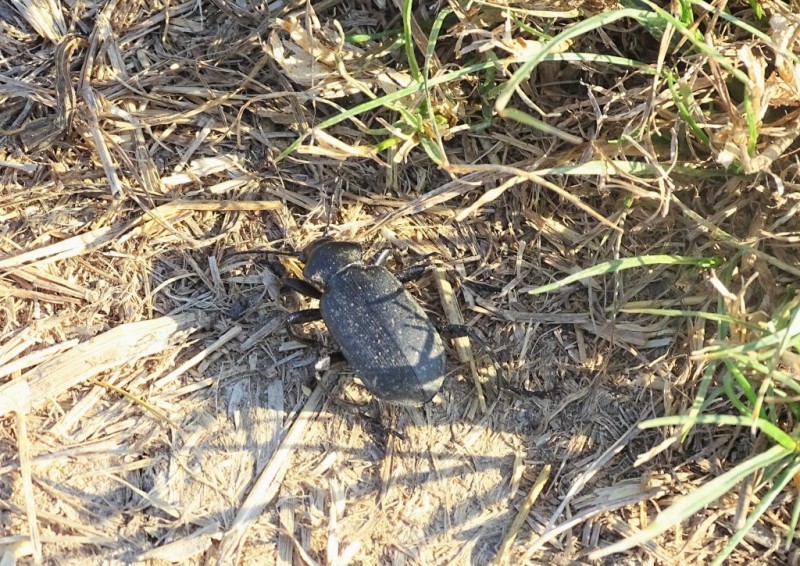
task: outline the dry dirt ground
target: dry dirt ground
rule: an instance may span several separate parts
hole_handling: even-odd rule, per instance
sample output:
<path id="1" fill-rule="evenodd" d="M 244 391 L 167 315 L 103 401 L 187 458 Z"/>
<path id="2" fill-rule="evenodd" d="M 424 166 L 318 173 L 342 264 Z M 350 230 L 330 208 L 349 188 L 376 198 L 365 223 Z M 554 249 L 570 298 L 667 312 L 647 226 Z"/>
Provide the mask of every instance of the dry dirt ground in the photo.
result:
<path id="1" fill-rule="evenodd" d="M 0 1 L 0 563 L 592 564 L 588 553 L 641 530 L 658 511 L 752 452 L 748 431 L 697 426 L 681 445 L 663 429 L 639 430 L 636 423 L 659 415 L 681 414 L 693 402 L 702 363 L 690 357 L 714 329 L 698 319 L 623 313 L 635 307 L 715 309 L 717 293 L 698 266 L 655 266 L 586 279 L 538 296 L 527 291 L 604 261 L 651 254 L 703 257 L 729 252 L 698 217 L 743 239 L 786 219 L 774 232 L 775 256 L 797 265 L 791 242 L 775 234 L 797 231 L 797 173 L 790 150 L 781 158 L 782 197 L 772 177 L 659 170 L 650 177 L 552 174 L 553 187 L 526 178 L 511 187 L 505 164 L 526 171 L 642 154 L 670 159 L 670 145 L 619 143 L 647 112 L 666 137 L 686 135 L 662 84 L 657 91 L 651 75 L 572 62 L 549 63 L 520 91 L 542 108 L 548 121 L 592 141 L 575 147 L 509 120 L 459 130 L 454 122 L 444 145 L 449 164 L 486 165 L 454 173 L 436 165 L 409 134 L 409 146 L 377 152 L 367 130 L 386 126 L 398 115 L 382 109 L 315 133 L 298 152 L 276 160 L 300 132 L 366 99 L 352 81 L 380 91 L 381 71 L 351 61 L 330 45 L 344 31 L 399 27 L 399 8 L 365 1 L 270 6 L 227 1 L 64 3 Z M 448 376 L 439 397 L 419 410 L 386 406 L 370 395 L 346 367 L 320 376 L 328 391 L 317 384 L 313 364 L 330 350 L 323 325 L 308 324 L 301 331 L 324 343 L 314 347 L 288 336 L 285 314 L 313 303 L 280 287 L 282 270 L 298 275 L 301 264 L 290 255 L 324 233 L 362 243 L 368 255 L 389 246 L 394 270 L 430 255 L 438 269 L 408 287 L 432 318 L 476 327 L 495 353 L 512 387 L 539 395 L 496 390 L 493 363 L 476 344 L 448 343 Z M 730 495 L 644 546 L 604 559 L 607 564 L 707 564 L 735 529 L 736 497 Z M 785 549 L 788 493 L 735 551 L 731 563 L 796 561 L 796 548 Z M 635 55 L 655 65 L 660 43 L 622 21 L 584 38 L 583 48 L 637 50 Z M 791 284 L 793 276 L 742 258 L 739 280 L 743 289 L 757 268 L 772 286 Z M 458 112 L 480 117 L 479 80 L 467 77 L 451 87 L 466 106 Z M 688 84 L 702 97 L 715 97 L 715 78 L 686 67 Z M 405 73 L 396 54 L 380 58 L 383 70 Z M 467 26 L 452 25 L 450 53 Z M 443 69 L 459 61 L 437 52 Z"/>

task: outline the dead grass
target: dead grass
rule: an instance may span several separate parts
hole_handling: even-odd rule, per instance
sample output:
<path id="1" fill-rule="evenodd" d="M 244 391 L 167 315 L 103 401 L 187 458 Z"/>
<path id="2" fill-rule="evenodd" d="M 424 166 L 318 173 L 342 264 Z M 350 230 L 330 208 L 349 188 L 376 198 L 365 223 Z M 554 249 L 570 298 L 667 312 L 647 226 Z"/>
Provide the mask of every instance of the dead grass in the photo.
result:
<path id="1" fill-rule="evenodd" d="M 697 426 L 677 445 L 670 429 L 639 429 L 638 422 L 657 416 L 686 414 L 694 403 L 707 362 L 690 354 L 713 340 L 714 326 L 702 318 L 660 316 L 641 309 L 716 310 L 721 291 L 732 313 L 749 320 L 774 313 L 787 286 L 797 285 L 800 194 L 796 153 L 800 111 L 800 66 L 742 28 L 697 5 L 693 26 L 721 57 L 683 49 L 695 39 L 671 27 L 658 33 L 629 19 L 610 21 L 558 46 L 516 90 L 505 119 L 489 120 L 496 95 L 540 46 L 531 28 L 550 34 L 613 6 L 596 3 L 538 11 L 536 6 L 457 5 L 433 46 L 426 44 L 433 12 L 414 11 L 412 33 L 430 88 L 425 91 L 393 40 L 343 43 L 344 34 L 400 30 L 402 5 L 332 0 L 315 6 L 215 1 L 163 4 L 154 0 L 75 4 L 0 0 L 0 484 L 0 562 L 337 564 L 556 563 L 704 564 L 718 554 L 757 495 L 733 492 L 647 543 L 610 558 L 592 559 L 588 554 L 645 529 L 658 511 L 765 447 L 744 429 Z M 369 396 L 348 373 L 326 375 L 334 400 L 315 384 L 312 368 L 322 352 L 291 340 L 282 319 L 299 301 L 280 291 L 272 250 L 297 250 L 326 231 L 338 238 L 360 240 L 368 251 L 391 245 L 397 265 L 434 253 L 443 268 L 411 289 L 435 318 L 461 317 L 487 337 L 514 386 L 548 393 L 523 398 L 472 382 L 489 365 L 478 349 L 450 348 L 450 377 L 438 399 L 419 410 L 385 407 Z M 797 544 L 784 548 L 795 490 L 778 498 L 729 558 L 730 563 L 795 563 Z M 539 296 L 528 291 L 602 262 L 656 254 L 722 258 L 719 270 L 664 264 L 588 278 Z M 770 1 L 760 30 L 786 53 L 799 54 L 797 10 Z M 736 71 L 753 83 L 748 113 L 730 85 Z M 339 400 L 352 400 L 402 436 L 389 435 Z M 570 60 L 572 53 L 612 55 L 642 64 L 637 68 L 590 57 Z M 747 3 L 730 5 L 731 13 L 755 22 Z M 373 108 L 341 117 L 378 96 Z M 481 69 L 459 75 L 476 56 Z M 302 134 L 298 151 L 284 151 Z"/>

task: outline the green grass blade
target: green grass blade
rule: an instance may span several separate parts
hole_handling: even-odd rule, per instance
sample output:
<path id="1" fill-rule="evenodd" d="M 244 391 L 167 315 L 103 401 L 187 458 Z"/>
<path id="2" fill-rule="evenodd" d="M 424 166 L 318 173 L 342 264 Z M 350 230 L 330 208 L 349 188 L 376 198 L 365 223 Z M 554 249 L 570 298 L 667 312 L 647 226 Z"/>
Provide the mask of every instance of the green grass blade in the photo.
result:
<path id="1" fill-rule="evenodd" d="M 787 540 L 784 548 L 787 552 L 790 550 L 794 536 L 795 535 L 798 523 L 798 519 L 800 518 L 800 498 L 795 498 L 794 504 L 792 510 L 790 522 L 789 524 Z M 795 479 L 795 485 L 797 488 L 797 482 Z"/>
<path id="2" fill-rule="evenodd" d="M 711 424 L 721 426 L 738 426 L 749 428 L 754 424 L 752 417 L 746 416 L 724 415 L 699 415 L 693 416 L 686 415 L 682 416 L 676 416 L 662 417 L 648 420 L 639 424 L 642 429 L 653 428 L 664 426 L 692 425 L 701 424 Z M 774 440 L 784 450 L 792 452 L 800 450 L 800 443 L 791 435 L 785 432 L 775 425 L 765 419 L 756 419 L 755 424 L 756 428 Z"/>
<path id="3" fill-rule="evenodd" d="M 689 518 L 695 513 L 714 502 L 737 485 L 741 480 L 754 472 L 793 454 L 781 446 L 774 446 L 768 450 L 751 458 L 725 473 L 706 483 L 691 493 L 679 499 L 669 507 L 661 512 L 648 527 L 627 538 L 609 546 L 594 552 L 589 555 L 590 560 L 595 560 L 614 553 L 623 551 L 644 543 Z"/>
<path id="4" fill-rule="evenodd" d="M 738 395 L 733 386 L 734 382 L 731 375 L 730 366 L 735 367 L 735 364 L 730 364 L 726 361 L 729 371 L 724 374 L 723 379 L 723 390 L 731 404 L 740 412 L 742 416 L 748 416 L 752 414 L 752 410 L 740 400 Z M 755 401 L 752 399 L 751 403 Z"/>
<path id="5" fill-rule="evenodd" d="M 450 15 L 453 11 L 449 6 L 440 11 L 435 20 L 428 38 L 427 47 L 425 55 L 425 68 L 428 69 L 430 60 L 432 59 L 445 18 Z M 425 72 L 425 78 L 427 79 L 429 73 Z"/>
<path id="6" fill-rule="evenodd" d="M 735 346 L 716 344 L 703 349 L 698 352 L 710 359 L 716 359 L 728 356 L 758 354 L 756 359 L 762 360 L 769 358 L 785 349 L 790 345 L 795 345 L 800 339 L 800 316 L 792 318 L 792 323 L 788 327 L 769 334 L 757 340 Z"/>
<path id="7" fill-rule="evenodd" d="M 412 29 L 412 14 L 413 0 L 404 0 L 402 17 L 403 21 L 403 34 L 408 65 L 411 76 L 416 82 L 422 81 L 422 74 L 416 59 L 415 46 Z"/>
<path id="8" fill-rule="evenodd" d="M 676 86 L 676 78 L 670 74 L 667 80 L 667 85 L 673 96 L 673 100 L 684 122 L 689 125 L 690 129 L 694 132 L 695 136 L 707 146 L 711 144 L 708 136 L 702 128 L 693 117 L 690 105 L 695 108 L 697 105 L 691 88 L 687 85 Z"/>
<path id="9" fill-rule="evenodd" d="M 503 117 L 511 119 L 540 131 L 546 135 L 554 136 L 573 144 L 579 144 L 583 142 L 583 139 L 563 131 L 522 111 L 512 108 L 507 108 L 504 112 Z"/>
<path id="10" fill-rule="evenodd" d="M 709 392 L 717 367 L 716 362 L 710 362 L 704 370 L 700 381 L 692 404 L 685 418 L 684 425 L 680 433 L 681 441 L 685 440 L 692 428 L 696 423 L 700 422 L 701 417 L 700 415 L 704 408 L 710 402 L 709 397 Z"/>
<path id="11" fill-rule="evenodd" d="M 674 26 L 676 31 L 684 37 L 701 53 L 714 59 L 721 67 L 727 71 L 749 89 L 753 86 L 747 75 L 733 64 L 730 59 L 723 56 L 704 42 L 703 38 L 694 33 L 684 24 L 662 8 L 649 0 L 639 0 L 644 4 L 650 7 L 652 11 L 660 17 Z"/>
<path id="12" fill-rule="evenodd" d="M 406 97 L 416 94 L 425 88 L 429 88 L 457 80 L 465 76 L 485 71 L 492 73 L 503 63 L 495 58 L 485 61 L 481 61 L 433 78 L 414 83 L 402 89 L 371 100 L 341 112 L 317 125 L 315 129 L 324 130 L 341 122 L 382 106 L 388 106 Z M 586 62 L 591 61 L 616 65 L 633 67 L 651 74 L 655 71 L 653 67 L 624 58 L 614 56 L 577 53 L 562 53 L 560 54 L 548 54 L 543 57 L 542 61 L 565 61 Z M 308 136 L 310 132 L 302 134 L 276 157 L 276 163 L 281 161 L 296 150 Z M 685 168 L 685 171 L 674 169 L 676 173 L 698 175 L 697 169 Z M 623 172 L 626 168 L 623 161 L 619 161 L 616 166 Z M 641 164 L 647 170 L 653 169 L 648 164 Z M 560 174 L 557 168 L 552 168 L 553 174 Z"/>
<path id="13" fill-rule="evenodd" d="M 542 176 L 557 175 L 586 175 L 584 176 L 630 174 L 638 177 L 645 176 L 659 177 L 665 168 L 669 168 L 677 174 L 695 177 L 724 177 L 728 173 L 721 168 L 711 168 L 703 169 L 681 165 L 665 164 L 661 169 L 651 163 L 640 161 L 618 160 L 598 160 L 575 164 L 539 169 L 532 173 Z"/>
<path id="14" fill-rule="evenodd" d="M 757 401 L 757 394 L 750 383 L 742 372 L 739 366 L 732 360 L 724 360 L 728 372 L 726 375 L 734 380 L 752 405 Z M 752 410 L 747 409 L 745 414 L 748 415 L 752 414 Z M 731 382 L 731 379 L 726 379 L 725 382 Z M 732 389 L 732 382 L 731 384 L 731 391 Z"/>
<path id="15" fill-rule="evenodd" d="M 800 458 L 796 456 L 788 464 L 781 473 L 767 493 L 760 499 L 755 507 L 750 513 L 742 527 L 733 535 L 712 562 L 710 566 L 720 566 L 768 509 L 770 505 L 792 479 L 796 473 L 800 471 Z"/>
<path id="16" fill-rule="evenodd" d="M 559 281 L 532 289 L 527 291 L 528 294 L 536 295 L 552 291 L 560 288 L 582 279 L 625 270 L 652 265 L 692 265 L 704 268 L 713 267 L 719 263 L 719 259 L 714 257 L 700 258 L 672 255 L 651 255 L 629 258 L 610 260 L 596 265 L 569 276 Z"/>
<path id="17" fill-rule="evenodd" d="M 762 41 L 775 51 L 792 60 L 796 64 L 800 64 L 800 57 L 790 50 L 785 49 L 775 44 L 773 38 L 759 29 L 724 10 L 720 10 L 713 6 L 702 0 L 693 0 L 693 4 L 702 8 L 709 12 L 709 13 L 738 27 Z M 759 18 L 763 17 L 763 10 L 758 2 L 751 0 L 750 4 L 760 13 Z"/>
<path id="18" fill-rule="evenodd" d="M 323 130 L 351 118 L 379 107 L 386 106 L 403 98 L 420 92 L 424 87 L 424 82 L 418 82 L 399 90 L 366 102 L 344 111 L 329 118 L 318 125 L 314 129 Z M 428 81 L 428 86 L 431 87 L 458 79 L 464 76 L 494 67 L 495 63 L 491 61 L 482 61 L 433 78 Z M 297 149 L 311 132 L 301 135 L 276 158 L 276 163 L 281 161 Z"/>
<path id="19" fill-rule="evenodd" d="M 419 132 L 420 142 L 423 147 L 429 156 L 438 166 L 443 167 L 447 165 L 447 155 L 442 141 L 440 132 L 435 113 L 435 109 L 430 99 L 430 89 L 428 83 L 430 65 L 445 18 L 452 12 L 452 8 L 447 7 L 440 12 L 435 20 L 428 38 L 427 46 L 425 55 L 423 79 L 425 88 L 425 98 L 426 102 L 425 107 L 430 126 L 433 132 L 435 139 L 428 139 L 423 131 Z"/>
<path id="20" fill-rule="evenodd" d="M 760 326 L 756 324 L 727 315 L 702 311 L 681 310 L 677 309 L 639 308 L 621 308 L 620 312 L 635 314 L 648 314 L 657 316 L 680 317 L 695 317 L 715 322 L 726 322 L 754 330 L 761 330 Z"/>
<path id="21" fill-rule="evenodd" d="M 530 75 L 535 67 L 552 51 L 559 47 L 561 43 L 577 37 L 623 18 L 632 18 L 638 21 L 652 21 L 660 18 L 648 10 L 623 9 L 608 12 L 591 17 L 570 26 L 544 45 L 542 49 L 517 69 L 509 80 L 504 84 L 501 92 L 496 101 L 495 108 L 499 115 L 503 116 L 507 106 L 514 92 Z"/>

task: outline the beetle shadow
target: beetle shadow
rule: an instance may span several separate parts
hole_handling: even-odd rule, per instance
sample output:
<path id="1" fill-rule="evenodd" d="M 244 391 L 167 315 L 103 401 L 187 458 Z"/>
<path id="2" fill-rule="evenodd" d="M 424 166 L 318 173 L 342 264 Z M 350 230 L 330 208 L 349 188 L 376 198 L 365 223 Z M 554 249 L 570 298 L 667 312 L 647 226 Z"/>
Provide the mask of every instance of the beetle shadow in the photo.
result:
<path id="1" fill-rule="evenodd" d="M 332 460 L 336 463 L 316 477 L 314 467 L 291 467 L 284 479 L 281 497 L 296 501 L 323 500 L 323 516 L 335 505 L 334 496 L 308 484 L 325 485 L 342 477 L 351 477 L 349 469 L 358 469 L 358 480 L 347 487 L 348 508 L 353 508 L 354 517 L 340 517 L 339 521 L 354 521 L 362 506 L 374 507 L 376 500 L 382 508 L 406 507 L 421 493 L 452 491 L 452 485 L 463 483 L 465 488 L 455 503 L 437 502 L 428 519 L 420 528 L 429 537 L 444 537 L 473 544 L 475 559 L 482 564 L 497 551 L 503 530 L 511 523 L 513 509 L 508 494 L 508 481 L 512 476 L 517 455 L 506 445 L 490 454 L 483 448 L 472 451 L 463 448 L 457 434 L 460 429 L 473 435 L 484 429 L 481 434 L 487 436 L 506 433 L 494 419 L 484 422 L 469 416 L 466 406 L 474 403 L 474 391 L 470 384 L 448 379 L 441 396 L 445 401 L 417 408 L 388 406 L 375 399 L 358 381 L 350 368 L 342 368 L 333 376 L 335 381 L 326 385 L 333 396 L 320 411 L 308 416 L 314 429 L 303 436 L 317 441 L 304 441 L 290 447 L 300 461 L 323 462 Z M 400 437 L 374 430 L 359 412 L 365 409 L 377 413 L 385 428 L 398 431 Z M 494 512 L 484 523 L 466 528 L 460 518 L 464 514 L 476 515 L 487 508 L 506 509 Z M 313 353 L 301 380 L 308 388 L 315 385 Z M 486 489 L 468 497 L 463 496 L 469 483 L 486 483 Z M 527 415 L 523 428 L 535 430 L 534 407 Z M 338 401 L 355 402 L 358 408 L 343 405 Z M 364 525 L 354 525 L 351 532 L 357 532 Z M 382 476 L 388 465 L 388 480 Z M 455 369 L 452 360 L 447 369 Z"/>
<path id="2" fill-rule="evenodd" d="M 386 501 L 388 491 L 400 490 L 413 496 L 416 491 L 435 489 L 434 485 L 450 485 L 479 476 L 491 486 L 483 496 L 459 497 L 457 515 L 470 508 L 477 511 L 493 506 L 508 505 L 508 480 L 513 474 L 516 455 L 508 450 L 496 450 L 497 454 L 489 454 L 485 449 L 472 453 L 442 448 L 442 444 L 458 444 L 452 432 L 453 428 L 487 429 L 486 434 L 505 433 L 502 426 L 492 430 L 500 421 L 488 420 L 479 424 L 472 417 L 456 415 L 473 412 L 462 407 L 474 403 L 475 397 L 470 386 L 463 383 L 445 385 L 443 396 L 461 407 L 457 413 L 446 409 L 447 404 L 427 405 L 420 408 L 401 407 L 388 409 L 388 413 L 395 412 L 395 419 L 387 418 L 385 407 L 351 377 L 352 371 L 341 370 L 339 387 L 325 386 L 335 397 L 321 412 L 310 416 L 315 424 L 327 433 L 309 434 L 321 439 L 321 444 L 304 442 L 290 448 L 313 462 L 330 458 L 370 471 L 362 471 L 360 487 L 354 489 L 361 501 Z M 431 536 L 452 536 L 454 540 L 473 541 L 476 556 L 491 555 L 499 544 L 502 531 L 510 522 L 506 512 L 500 513 L 484 524 L 471 528 L 454 530 L 443 526 L 460 523 L 447 516 L 453 512 L 444 501 L 432 514 L 424 531 Z M 427 332 L 428 340 L 414 349 L 417 358 L 398 365 L 398 358 L 377 357 L 387 365 L 374 369 L 387 380 L 397 375 L 412 372 L 416 364 L 436 362 L 437 351 L 431 335 Z M 416 312 L 397 300 L 404 290 L 400 289 L 362 300 L 367 313 L 383 312 L 387 305 L 406 311 L 395 317 L 390 312 L 377 319 L 414 321 Z M 337 400 L 345 400 L 343 389 L 355 395 L 346 400 L 382 412 L 382 426 L 372 431 L 369 422 L 350 406 L 343 407 Z M 301 482 L 293 477 L 294 470 L 289 470 L 283 484 L 295 499 L 303 501 L 314 496 L 306 484 L 310 482 L 306 469 Z M 522 428 L 535 430 L 538 407 L 527 411 Z M 408 434 L 408 427 L 438 430 L 439 438 L 425 438 L 418 433 Z M 403 463 L 389 474 L 387 482 L 381 476 L 381 470 L 392 460 Z M 361 448 L 353 448 L 350 441 L 343 445 L 330 439 L 337 438 L 352 439 L 355 434 L 361 438 Z M 315 383 L 313 363 L 308 363 L 304 380 L 308 387 Z M 425 323 L 421 322 L 406 329 L 419 334 L 428 329 Z M 375 334 L 365 333 L 359 340 L 374 340 Z M 454 370 L 456 365 L 451 359 L 447 369 Z M 397 334 L 403 335 L 406 330 L 400 329 Z M 335 477 L 341 472 L 331 472 Z"/>

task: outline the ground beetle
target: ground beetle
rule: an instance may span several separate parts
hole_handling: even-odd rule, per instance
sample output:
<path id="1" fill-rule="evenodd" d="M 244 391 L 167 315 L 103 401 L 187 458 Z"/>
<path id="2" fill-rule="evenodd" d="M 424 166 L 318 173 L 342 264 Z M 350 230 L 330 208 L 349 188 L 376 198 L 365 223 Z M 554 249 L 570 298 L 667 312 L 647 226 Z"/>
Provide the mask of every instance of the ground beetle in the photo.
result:
<path id="1" fill-rule="evenodd" d="M 370 392 L 387 403 L 411 406 L 419 406 L 431 400 L 443 385 L 446 364 L 443 342 L 435 326 L 403 285 L 424 273 L 424 266 L 418 266 L 396 275 L 381 265 L 388 254 L 382 253 L 370 264 L 364 261 L 362 247 L 356 243 L 321 238 L 308 245 L 299 256 L 304 265 L 303 279 L 285 279 L 287 286 L 303 294 L 320 300 L 319 308 L 299 311 L 290 315 L 287 320 L 290 325 L 322 319 L 345 358 Z"/>

